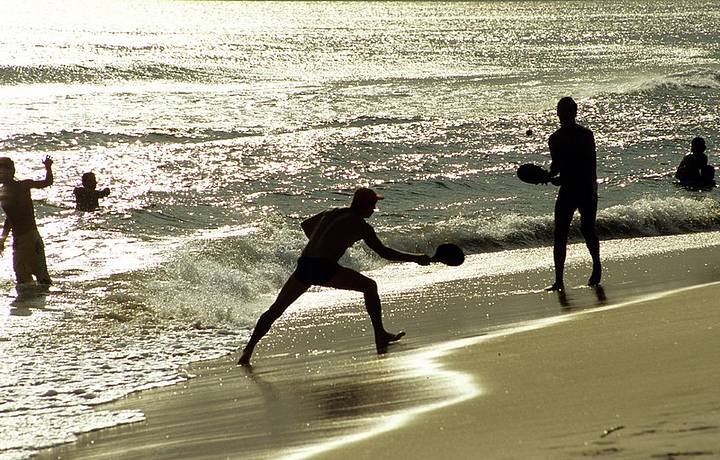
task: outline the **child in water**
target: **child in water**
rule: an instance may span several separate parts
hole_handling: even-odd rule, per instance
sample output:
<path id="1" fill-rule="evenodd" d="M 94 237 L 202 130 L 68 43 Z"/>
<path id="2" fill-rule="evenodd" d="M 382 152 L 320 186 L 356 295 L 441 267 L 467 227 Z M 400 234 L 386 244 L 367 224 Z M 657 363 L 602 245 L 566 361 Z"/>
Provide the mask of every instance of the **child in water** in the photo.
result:
<path id="1" fill-rule="evenodd" d="M 685 156 L 678 167 L 674 178 L 683 183 L 709 184 L 713 182 L 715 174 L 715 168 L 708 164 L 708 156 L 705 154 L 706 146 L 705 140 L 701 137 L 695 137 L 691 143 L 691 153 Z"/>
<path id="2" fill-rule="evenodd" d="M 76 202 L 76 209 L 83 211 L 95 211 L 99 206 L 98 199 L 106 197 L 110 194 L 110 188 L 105 188 L 100 191 L 96 190 L 97 184 L 95 175 L 91 172 L 87 172 L 82 175 L 82 186 L 74 188 L 74 194 Z"/>

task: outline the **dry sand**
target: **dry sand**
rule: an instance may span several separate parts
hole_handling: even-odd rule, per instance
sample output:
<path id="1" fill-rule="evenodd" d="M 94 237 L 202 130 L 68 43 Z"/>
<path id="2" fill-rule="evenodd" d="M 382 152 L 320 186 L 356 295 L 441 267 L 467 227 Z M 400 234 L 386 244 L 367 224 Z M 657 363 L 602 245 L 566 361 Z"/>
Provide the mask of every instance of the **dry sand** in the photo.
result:
<path id="1" fill-rule="evenodd" d="M 429 459 L 433 458 L 456 459 L 485 458 L 491 459 L 616 458 L 720 458 L 720 283 L 691 289 L 684 289 L 665 296 L 619 308 L 581 313 L 551 326 L 487 340 L 452 351 L 442 359 L 444 367 L 471 374 L 482 391 L 479 396 L 413 419 L 399 428 L 315 457 L 325 459 Z"/>

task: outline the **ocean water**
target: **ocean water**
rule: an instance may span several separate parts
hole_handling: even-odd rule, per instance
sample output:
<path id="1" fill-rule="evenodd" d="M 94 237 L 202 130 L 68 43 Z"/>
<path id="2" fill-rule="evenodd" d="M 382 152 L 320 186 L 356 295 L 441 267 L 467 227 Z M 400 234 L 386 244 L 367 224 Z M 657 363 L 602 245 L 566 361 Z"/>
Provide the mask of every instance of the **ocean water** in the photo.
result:
<path id="1" fill-rule="evenodd" d="M 720 231 L 718 191 L 688 191 L 674 185 L 671 176 L 694 136 L 705 136 L 711 163 L 716 163 L 720 133 L 720 5 L 714 1 L 688 0 L 670 2 L 640 1 L 416 3 L 108 2 L 18 2 L 3 11 L 0 30 L 0 155 L 14 159 L 18 178 L 42 178 L 44 156 L 54 158 L 55 185 L 32 193 L 54 285 L 50 291 L 14 291 L 9 255 L 0 263 L 0 288 L 6 293 L 0 314 L 0 459 L 25 458 L 42 447 L 72 440 L 77 433 L 142 419 L 141 412 L 94 412 L 91 407 L 143 388 L 173 383 L 189 377 L 181 370 L 184 363 L 228 354 L 242 344 L 257 317 L 290 273 L 305 240 L 298 225 L 303 218 L 332 206 L 346 206 L 355 187 L 368 184 L 387 196 L 372 220 L 384 242 L 399 249 L 430 252 L 439 242 L 456 241 L 472 256 L 551 245 L 554 187 L 521 185 L 513 173 L 524 162 L 550 163 L 546 137 L 558 127 L 553 108 L 558 98 L 570 94 L 579 102 L 579 122 L 596 132 L 600 202 L 598 226 L 603 239 Z M 343 264 L 370 272 L 387 284 L 412 278 L 412 268 L 397 271 L 359 245 L 348 252 Z M 85 171 L 95 171 L 100 186 L 113 192 L 96 213 L 76 213 L 71 193 Z"/>

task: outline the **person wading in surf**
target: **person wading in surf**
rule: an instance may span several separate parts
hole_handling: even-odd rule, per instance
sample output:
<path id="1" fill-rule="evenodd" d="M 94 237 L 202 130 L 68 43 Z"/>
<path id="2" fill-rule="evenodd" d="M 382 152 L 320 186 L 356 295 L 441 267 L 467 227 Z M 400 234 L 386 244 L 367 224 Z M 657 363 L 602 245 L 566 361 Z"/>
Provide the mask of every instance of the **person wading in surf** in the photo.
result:
<path id="1" fill-rule="evenodd" d="M 47 268 L 43 241 L 38 233 L 31 194 L 31 188 L 44 188 L 53 184 L 52 159 L 48 156 L 43 162 L 46 172 L 44 180 L 15 180 L 15 163 L 9 158 L 3 156 L 0 160 L 0 203 L 6 215 L 5 221 L 0 238 L 0 255 L 4 251 L 6 239 L 11 231 L 13 235 L 13 264 L 17 285 L 31 282 L 36 277 L 37 283 L 48 285 L 52 284 Z"/>
<path id="2" fill-rule="evenodd" d="M 385 330 L 382 321 L 381 305 L 376 282 L 354 270 L 339 265 L 338 261 L 348 248 L 361 239 L 381 257 L 391 261 L 412 262 L 422 265 L 427 265 L 432 261 L 428 255 L 405 253 L 385 246 L 377 236 L 372 226 L 365 221 L 374 213 L 377 201 L 384 198 L 368 188 L 358 188 L 355 192 L 350 207 L 332 209 L 313 216 L 302 222 L 301 227 L 309 240 L 297 262 L 297 267 L 280 291 L 275 301 L 268 310 L 261 315 L 248 342 L 244 348 L 238 364 L 248 366 L 256 344 L 267 334 L 273 324 L 291 304 L 312 286 L 316 285 L 360 292 L 364 293 L 365 305 L 373 327 L 377 353 L 384 353 L 389 343 L 399 340 L 405 333 L 391 333 Z"/>
<path id="3" fill-rule="evenodd" d="M 76 209 L 82 211 L 96 211 L 99 207 L 99 199 L 104 198 L 110 195 L 110 189 L 107 187 L 101 190 L 97 190 L 97 181 L 94 172 L 87 172 L 82 175 L 81 180 L 82 186 L 74 188 L 73 192 L 76 202 Z"/>
<path id="4" fill-rule="evenodd" d="M 598 201 L 596 163 L 596 146 L 592 131 L 576 123 L 577 105 L 571 97 L 564 97 L 557 103 L 557 114 L 562 126 L 549 137 L 549 147 L 551 155 L 550 177 L 552 182 L 560 186 L 554 209 L 554 245 L 555 283 L 546 289 L 552 291 L 564 291 L 563 276 L 567 242 L 570 226 L 574 212 L 578 209 L 581 219 L 581 231 L 593 261 L 592 273 L 588 281 L 588 286 L 596 286 L 600 284 L 602 270 L 600 258 L 599 241 L 595 227 Z"/>

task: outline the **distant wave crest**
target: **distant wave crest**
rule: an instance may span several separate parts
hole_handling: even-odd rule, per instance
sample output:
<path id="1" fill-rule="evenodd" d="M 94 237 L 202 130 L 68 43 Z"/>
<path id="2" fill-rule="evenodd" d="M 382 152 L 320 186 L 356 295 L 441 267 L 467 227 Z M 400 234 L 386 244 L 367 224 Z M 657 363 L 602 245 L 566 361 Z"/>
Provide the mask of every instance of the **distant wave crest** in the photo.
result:
<path id="1" fill-rule="evenodd" d="M 618 89 L 620 93 L 631 93 L 662 92 L 675 91 L 685 89 L 720 89 L 720 72 L 715 70 L 707 69 L 698 69 L 696 70 L 683 72 L 660 76 L 647 77 L 621 85 Z"/>
<path id="2" fill-rule="evenodd" d="M 135 143 L 147 144 L 156 143 L 194 143 L 238 138 L 256 135 L 260 133 L 252 130 L 244 131 L 230 131 L 207 129 L 177 130 L 168 129 L 162 129 L 136 133 L 105 132 L 89 130 L 63 130 L 55 132 L 35 133 L 14 136 L 4 139 L 0 139 L 0 151 L 43 151 L 63 149 L 71 149 L 84 147 L 107 146 Z"/>
<path id="3" fill-rule="evenodd" d="M 389 235 L 388 242 L 398 247 L 411 248 L 428 251 L 442 242 L 456 242 L 470 252 L 477 253 L 527 247 L 553 245 L 554 220 L 551 215 L 531 217 L 513 214 L 508 214 L 492 220 L 457 217 L 451 220 Z M 678 234 L 705 231 L 720 230 L 720 202 L 710 198 L 673 197 L 661 199 L 642 199 L 626 205 L 616 205 L 599 211 L 597 218 L 597 230 L 601 239 L 624 238 Z M 571 238 L 582 240 L 577 213 L 571 227 Z"/>
<path id="4" fill-rule="evenodd" d="M 368 126 L 385 125 L 416 123 L 422 121 L 422 119 L 418 117 L 408 118 L 396 117 L 398 118 L 390 117 L 364 116 L 357 117 L 345 120 L 338 120 L 329 122 L 324 125 L 318 127 L 323 128 L 360 128 Z"/>
<path id="5" fill-rule="evenodd" d="M 191 68 L 159 63 L 157 64 L 134 64 L 126 66 L 115 65 L 97 66 L 88 66 L 75 64 L 65 65 L 35 65 L 13 66 L 4 65 L 0 66 L 0 85 L 38 84 L 57 83 L 98 83 L 114 81 L 150 81 L 161 80 L 187 82 L 202 81 L 211 81 L 217 78 L 217 71 L 213 69 Z"/>

